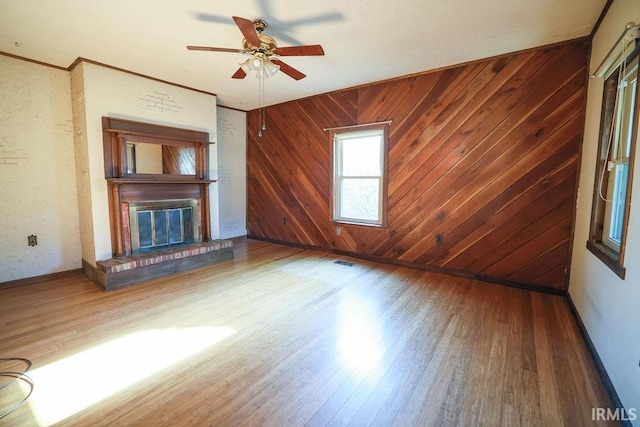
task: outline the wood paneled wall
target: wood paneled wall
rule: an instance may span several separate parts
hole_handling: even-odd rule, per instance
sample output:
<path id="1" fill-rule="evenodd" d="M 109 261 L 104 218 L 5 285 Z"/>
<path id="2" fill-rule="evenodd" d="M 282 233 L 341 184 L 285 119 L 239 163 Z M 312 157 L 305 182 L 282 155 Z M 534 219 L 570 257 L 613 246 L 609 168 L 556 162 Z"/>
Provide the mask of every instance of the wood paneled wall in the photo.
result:
<path id="1" fill-rule="evenodd" d="M 250 236 L 354 253 L 502 282 L 566 290 L 579 155 L 582 139 L 588 42 L 583 40 L 480 61 L 458 67 L 311 97 L 266 108 L 267 129 L 261 139 L 257 134 L 260 124 L 258 110 L 248 113 L 248 232 Z M 340 234 L 331 219 L 330 204 L 331 161 L 329 135 L 323 128 L 391 120 L 388 161 L 388 228 L 342 225 Z M 436 244 L 437 233 L 443 234 L 443 243 Z"/>

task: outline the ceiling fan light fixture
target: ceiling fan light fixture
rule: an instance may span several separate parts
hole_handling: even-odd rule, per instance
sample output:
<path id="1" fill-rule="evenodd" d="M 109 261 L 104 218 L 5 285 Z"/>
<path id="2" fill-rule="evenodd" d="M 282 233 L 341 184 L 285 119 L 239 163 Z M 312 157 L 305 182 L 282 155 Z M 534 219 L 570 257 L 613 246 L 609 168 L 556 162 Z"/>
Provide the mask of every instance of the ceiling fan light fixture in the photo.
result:
<path id="1" fill-rule="evenodd" d="M 264 29 L 268 27 L 267 23 L 263 20 L 259 19 L 253 21 L 233 15 L 234 21 L 244 37 L 241 50 L 228 48 L 200 46 L 187 46 L 187 50 L 194 50 L 220 52 L 234 52 L 251 55 L 251 57 L 239 64 L 240 68 L 230 77 L 234 79 L 243 79 L 252 71 L 256 71 L 256 77 L 259 81 L 258 87 L 259 95 L 259 108 L 262 125 L 258 134 L 259 138 L 263 136 L 263 131 L 266 131 L 265 96 L 265 81 L 279 71 L 295 80 L 299 80 L 307 76 L 279 59 L 274 63 L 269 59 L 273 56 L 277 57 L 284 56 L 324 56 L 324 49 L 319 45 L 294 46 L 278 48 L 276 41 L 270 36 L 263 33 Z"/>
<path id="2" fill-rule="evenodd" d="M 256 71 L 260 71 L 263 68 L 264 62 L 262 58 L 256 56 L 250 59 L 251 63 L 251 68 Z"/>
<path id="3" fill-rule="evenodd" d="M 264 65 L 264 67 L 265 75 L 272 76 L 276 74 L 280 69 L 280 66 L 275 64 L 271 61 L 267 60 Z"/>
<path id="4" fill-rule="evenodd" d="M 248 74 L 252 69 L 251 64 L 251 59 L 247 59 L 247 60 L 239 64 L 241 69 L 246 73 Z"/>

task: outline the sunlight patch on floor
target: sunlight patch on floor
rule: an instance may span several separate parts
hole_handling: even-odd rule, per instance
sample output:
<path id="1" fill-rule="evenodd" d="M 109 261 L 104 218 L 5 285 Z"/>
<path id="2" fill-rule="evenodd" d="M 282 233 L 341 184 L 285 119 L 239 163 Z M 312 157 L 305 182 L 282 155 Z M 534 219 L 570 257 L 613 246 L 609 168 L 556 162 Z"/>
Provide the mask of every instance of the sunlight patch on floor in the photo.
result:
<path id="1" fill-rule="evenodd" d="M 234 334 L 237 330 L 226 327 L 196 327 L 143 330 L 105 343 L 29 372 L 30 377 L 34 380 L 35 388 L 29 402 L 32 411 L 41 426 L 52 425 L 204 349 Z"/>
<path id="2" fill-rule="evenodd" d="M 357 378 L 361 380 L 368 375 L 370 371 L 378 365 L 384 353 L 384 337 L 381 330 L 380 315 L 370 301 L 357 294 L 347 294 L 341 297 L 339 311 L 339 325 L 337 347 L 339 357 L 345 367 Z"/>

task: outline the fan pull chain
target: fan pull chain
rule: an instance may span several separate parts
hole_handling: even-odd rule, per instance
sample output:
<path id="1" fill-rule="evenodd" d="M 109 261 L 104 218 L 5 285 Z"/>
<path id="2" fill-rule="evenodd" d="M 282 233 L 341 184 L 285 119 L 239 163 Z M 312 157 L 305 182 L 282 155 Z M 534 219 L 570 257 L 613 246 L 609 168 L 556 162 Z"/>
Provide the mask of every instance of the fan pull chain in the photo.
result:
<path id="1" fill-rule="evenodd" d="M 260 108 L 259 113 L 259 120 L 261 123 L 261 127 L 257 135 L 261 138 L 263 135 L 263 131 L 267 130 L 266 129 L 266 116 L 264 104 L 265 104 L 265 99 L 264 76 L 264 69 L 261 68 L 258 72 L 259 88 L 259 104 Z"/>

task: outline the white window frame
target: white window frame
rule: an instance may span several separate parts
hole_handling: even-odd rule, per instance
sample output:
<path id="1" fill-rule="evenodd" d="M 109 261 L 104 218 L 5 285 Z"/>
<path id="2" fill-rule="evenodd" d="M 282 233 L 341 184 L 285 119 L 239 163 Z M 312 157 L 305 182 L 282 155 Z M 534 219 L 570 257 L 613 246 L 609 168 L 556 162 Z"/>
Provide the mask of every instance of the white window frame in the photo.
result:
<path id="1" fill-rule="evenodd" d="M 333 166 L 332 187 L 332 221 L 341 224 L 350 224 L 379 227 L 386 227 L 386 198 L 387 176 L 387 153 L 388 123 L 373 125 L 357 126 L 334 129 L 331 133 Z M 342 215 L 341 195 L 344 182 L 352 179 L 367 179 L 378 180 L 378 217 L 374 220 L 363 218 L 346 217 Z M 369 138 L 373 136 L 380 136 L 380 156 L 379 175 L 356 176 L 343 174 L 344 169 L 342 143 L 346 140 L 361 138 Z"/>
<path id="2" fill-rule="evenodd" d="M 630 162 L 631 145 L 633 141 L 634 119 L 636 115 L 636 100 L 638 73 L 638 57 L 637 55 L 628 68 L 621 70 L 621 76 L 615 102 L 614 130 L 606 170 L 609 174 L 607 191 L 604 197 L 605 205 L 605 213 L 603 229 L 602 243 L 619 253 L 621 249 L 621 238 L 617 239 L 614 235 L 616 228 L 622 229 L 624 225 L 624 216 L 625 202 L 627 195 L 627 187 L 630 183 L 628 177 Z M 624 192 L 619 191 L 619 184 L 624 184 Z M 627 177 L 621 176 L 625 167 L 627 171 Z M 622 209 L 622 215 L 616 215 L 616 211 Z"/>
<path id="3" fill-rule="evenodd" d="M 624 262 L 631 204 L 635 151 L 637 146 L 639 105 L 640 99 L 638 80 L 638 58 L 640 54 L 640 44 L 635 43 L 629 55 L 625 46 L 618 62 L 607 71 L 596 75 L 605 77 L 604 85 L 599 139 L 596 163 L 596 178 L 594 184 L 593 201 L 591 211 L 591 222 L 587 248 L 624 281 L 626 270 Z"/>

